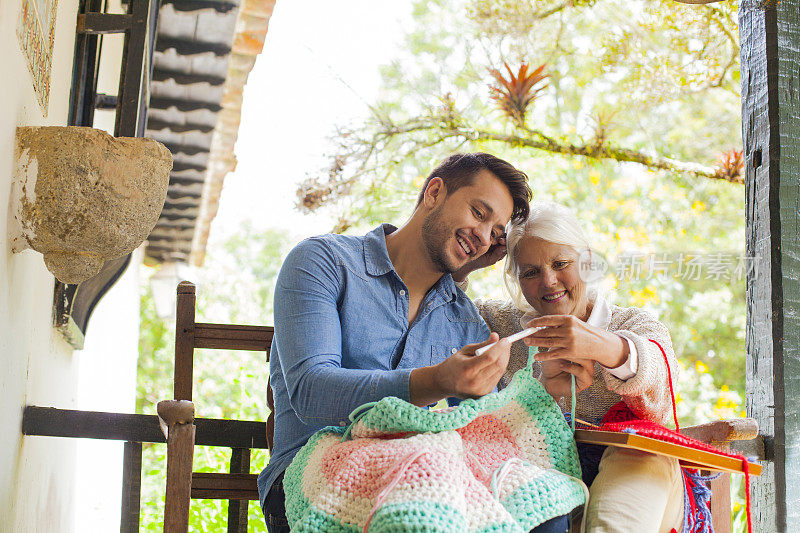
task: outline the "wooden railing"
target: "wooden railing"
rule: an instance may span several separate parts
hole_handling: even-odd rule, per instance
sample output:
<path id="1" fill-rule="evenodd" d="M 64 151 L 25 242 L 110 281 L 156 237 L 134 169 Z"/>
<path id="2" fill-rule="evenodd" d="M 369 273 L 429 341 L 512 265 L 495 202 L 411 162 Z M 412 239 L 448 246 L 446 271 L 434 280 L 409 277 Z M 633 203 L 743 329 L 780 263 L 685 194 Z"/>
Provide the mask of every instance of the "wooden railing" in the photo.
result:
<path id="1" fill-rule="evenodd" d="M 134 533 L 139 531 L 140 493 L 142 470 L 142 443 L 167 444 L 157 415 L 132 414 L 61 409 L 52 407 L 27 406 L 23 412 L 22 433 L 28 436 L 39 436 L 96 439 L 121 441 L 125 443 L 123 465 L 123 490 L 120 533 Z M 190 497 L 194 498 L 247 499 L 257 499 L 256 475 L 243 473 L 243 450 L 256 449 L 268 449 L 265 422 L 202 418 L 194 418 L 195 432 L 194 444 L 232 448 L 230 471 L 234 475 L 223 482 L 220 474 L 195 473 L 192 477 Z M 220 496 L 212 496 L 211 488 Z"/>

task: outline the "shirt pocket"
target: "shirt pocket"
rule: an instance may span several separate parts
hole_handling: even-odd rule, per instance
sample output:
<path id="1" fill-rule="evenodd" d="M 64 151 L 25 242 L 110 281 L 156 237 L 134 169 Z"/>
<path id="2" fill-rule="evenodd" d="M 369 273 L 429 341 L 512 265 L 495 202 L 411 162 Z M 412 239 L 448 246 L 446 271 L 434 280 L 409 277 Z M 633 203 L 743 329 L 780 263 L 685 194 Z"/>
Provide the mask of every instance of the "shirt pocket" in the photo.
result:
<path id="1" fill-rule="evenodd" d="M 448 344 L 433 344 L 431 347 L 431 359 L 430 363 L 433 365 L 438 364 L 457 352 L 461 348 L 456 346 Z"/>

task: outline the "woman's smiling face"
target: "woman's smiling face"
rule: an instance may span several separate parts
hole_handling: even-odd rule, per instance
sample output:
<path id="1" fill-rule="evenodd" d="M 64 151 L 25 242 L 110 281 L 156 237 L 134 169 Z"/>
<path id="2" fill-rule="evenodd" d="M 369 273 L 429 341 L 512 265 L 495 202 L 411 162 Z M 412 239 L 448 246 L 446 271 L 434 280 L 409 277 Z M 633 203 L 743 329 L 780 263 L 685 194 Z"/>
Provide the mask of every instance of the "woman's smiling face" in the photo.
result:
<path id="1" fill-rule="evenodd" d="M 581 278 L 579 268 L 579 253 L 570 246 L 557 244 L 535 237 L 524 237 L 519 243 L 516 250 L 516 258 L 519 269 L 518 280 L 523 294 L 529 304 L 541 315 L 574 315 L 583 320 L 588 319 L 587 306 L 586 284 Z"/>

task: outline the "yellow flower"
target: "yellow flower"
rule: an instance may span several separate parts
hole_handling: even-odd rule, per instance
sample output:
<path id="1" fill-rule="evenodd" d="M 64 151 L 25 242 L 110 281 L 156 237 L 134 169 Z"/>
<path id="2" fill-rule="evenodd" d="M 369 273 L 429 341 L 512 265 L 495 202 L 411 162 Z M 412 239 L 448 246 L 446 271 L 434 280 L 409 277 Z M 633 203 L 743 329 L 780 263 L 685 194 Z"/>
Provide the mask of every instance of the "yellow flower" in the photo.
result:
<path id="1" fill-rule="evenodd" d="M 715 408 L 718 409 L 728 408 L 735 407 L 735 404 L 727 398 L 723 396 L 721 396 L 717 400 Z"/>
<path id="2" fill-rule="evenodd" d="M 597 185 L 599 183 L 600 179 L 600 174 L 597 170 L 592 170 L 589 175 L 590 181 L 591 181 L 593 185 Z"/>
<path id="3" fill-rule="evenodd" d="M 709 370 L 706 364 L 699 360 L 695 362 L 695 365 L 696 371 L 702 374 L 704 373 L 708 373 Z"/>
<path id="4" fill-rule="evenodd" d="M 659 298 L 657 294 L 654 286 L 650 285 L 646 285 L 641 291 L 632 291 L 631 295 L 633 300 L 634 305 L 638 307 L 642 307 L 652 302 L 657 303 L 659 302 Z"/>
<path id="5" fill-rule="evenodd" d="M 706 209 L 705 205 L 702 201 L 696 200 L 692 205 L 692 209 L 698 211 L 703 211 Z"/>

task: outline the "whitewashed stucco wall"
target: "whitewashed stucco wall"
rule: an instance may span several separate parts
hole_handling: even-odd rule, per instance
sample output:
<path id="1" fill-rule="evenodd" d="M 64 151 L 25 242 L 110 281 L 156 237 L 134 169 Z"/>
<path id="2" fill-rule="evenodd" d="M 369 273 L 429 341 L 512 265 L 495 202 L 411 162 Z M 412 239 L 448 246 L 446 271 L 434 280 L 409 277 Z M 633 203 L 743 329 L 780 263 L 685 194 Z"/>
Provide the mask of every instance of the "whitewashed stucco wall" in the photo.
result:
<path id="1" fill-rule="evenodd" d="M 80 499 L 83 508 L 98 505 L 91 492 L 76 498 L 76 489 L 87 486 L 93 470 L 106 471 L 105 483 L 111 483 L 117 492 L 111 513 L 119 519 L 119 473 L 122 453 L 105 447 L 95 459 L 112 458 L 114 465 L 91 461 L 92 444 L 82 444 L 80 469 L 76 465 L 77 440 L 42 437 L 22 437 L 20 429 L 23 406 L 30 405 L 133 411 L 138 333 L 138 255 L 124 277 L 101 302 L 91 321 L 85 350 L 76 353 L 52 326 L 54 277 L 45 268 L 41 255 L 32 251 L 15 254 L 11 252 L 8 236 L 8 216 L 15 128 L 20 125 L 63 125 L 67 123 L 78 0 L 58 0 L 48 116 L 44 117 L 33 90 L 31 77 L 17 41 L 16 28 L 20 13 L 20 1 L 2 0 L 0 4 L 0 103 L 0 248 L 4 253 L 0 266 L 0 458 L 0 532 L 54 532 L 116 530 L 119 526 L 106 522 L 100 527 L 79 527 L 86 523 L 76 518 L 76 505 Z"/>
<path id="2" fill-rule="evenodd" d="M 79 367 L 77 409 L 85 410 L 134 413 L 139 329 L 139 269 L 141 253 L 140 249 L 135 252 L 125 273 L 99 303 L 90 321 L 83 350 L 75 352 Z M 74 532 L 115 531 L 119 530 L 122 473 L 123 443 L 118 441 L 80 440 L 78 444 L 77 470 L 80 474 L 75 479 L 75 507 Z"/>

